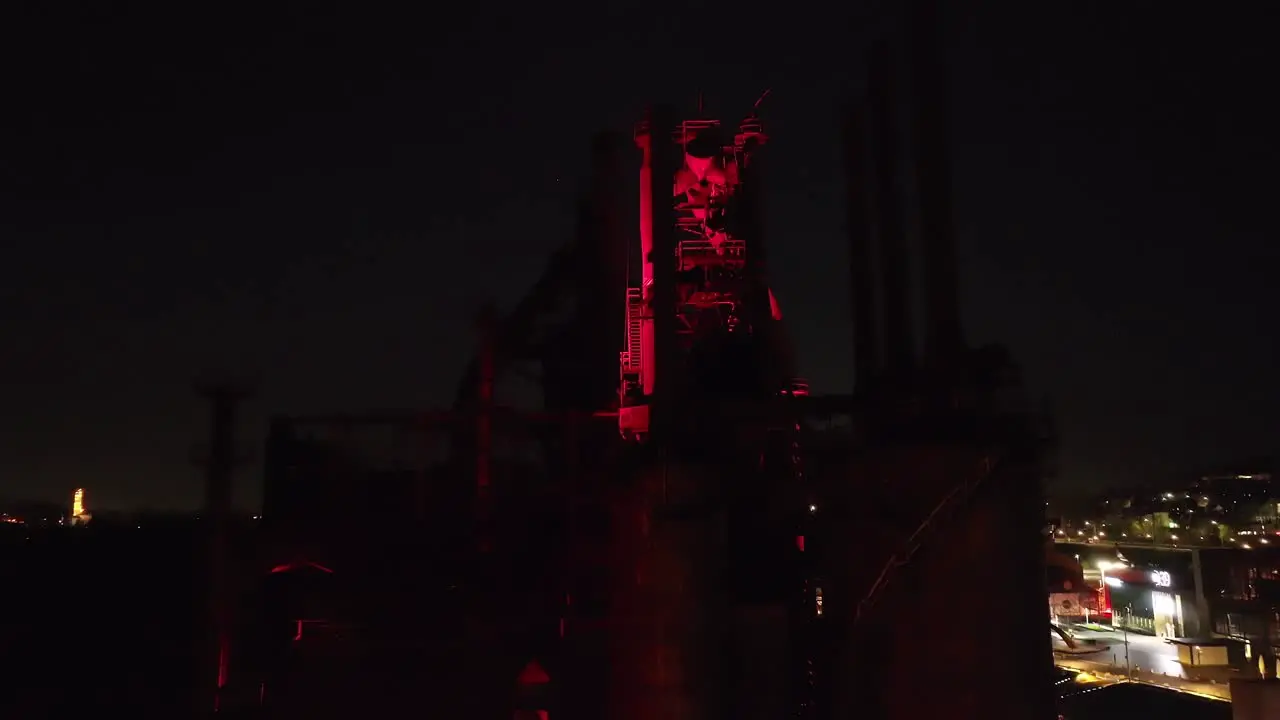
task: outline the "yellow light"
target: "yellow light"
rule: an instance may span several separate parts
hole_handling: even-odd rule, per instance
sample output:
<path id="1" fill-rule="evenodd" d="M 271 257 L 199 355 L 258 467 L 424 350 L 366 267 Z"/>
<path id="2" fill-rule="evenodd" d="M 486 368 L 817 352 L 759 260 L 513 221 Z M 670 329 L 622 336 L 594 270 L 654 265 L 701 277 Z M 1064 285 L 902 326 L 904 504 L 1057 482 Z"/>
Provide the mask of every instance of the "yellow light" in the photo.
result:
<path id="1" fill-rule="evenodd" d="M 84 491 L 82 488 L 78 488 L 74 491 L 73 498 L 72 511 L 71 513 L 74 518 L 84 514 L 84 504 L 83 506 Z"/>

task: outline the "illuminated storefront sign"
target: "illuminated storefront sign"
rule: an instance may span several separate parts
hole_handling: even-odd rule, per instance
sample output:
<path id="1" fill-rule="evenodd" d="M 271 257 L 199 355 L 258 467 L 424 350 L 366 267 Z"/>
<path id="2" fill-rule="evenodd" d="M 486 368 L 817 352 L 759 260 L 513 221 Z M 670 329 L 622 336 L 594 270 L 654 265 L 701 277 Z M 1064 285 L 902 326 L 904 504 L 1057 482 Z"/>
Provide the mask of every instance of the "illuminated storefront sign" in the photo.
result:
<path id="1" fill-rule="evenodd" d="M 1171 577 L 1169 572 L 1165 571 L 1155 571 L 1151 573 L 1151 580 L 1156 586 L 1163 587 L 1171 587 Z"/>

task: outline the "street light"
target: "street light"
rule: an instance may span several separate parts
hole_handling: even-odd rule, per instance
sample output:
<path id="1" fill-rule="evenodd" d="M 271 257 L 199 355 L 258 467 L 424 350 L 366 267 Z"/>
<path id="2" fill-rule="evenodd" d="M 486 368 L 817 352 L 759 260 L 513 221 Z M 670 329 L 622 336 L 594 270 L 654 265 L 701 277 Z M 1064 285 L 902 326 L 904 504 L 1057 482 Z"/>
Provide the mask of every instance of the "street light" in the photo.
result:
<path id="1" fill-rule="evenodd" d="M 1131 622 L 1132 614 L 1132 605 L 1131 603 L 1126 606 L 1126 620 L 1123 626 L 1123 639 L 1125 648 L 1126 668 L 1126 676 L 1128 680 L 1132 681 L 1132 674 L 1130 661 L 1129 642 L 1127 631 L 1128 624 Z"/>

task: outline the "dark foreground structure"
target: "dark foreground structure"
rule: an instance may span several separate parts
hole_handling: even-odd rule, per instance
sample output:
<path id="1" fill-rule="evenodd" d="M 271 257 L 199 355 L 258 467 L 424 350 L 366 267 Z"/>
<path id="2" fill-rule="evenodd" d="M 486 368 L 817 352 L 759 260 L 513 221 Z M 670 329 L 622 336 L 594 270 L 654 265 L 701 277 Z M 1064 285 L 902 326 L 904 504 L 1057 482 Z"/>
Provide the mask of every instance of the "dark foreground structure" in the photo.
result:
<path id="1" fill-rule="evenodd" d="M 285 715 L 415 703 L 462 717 L 506 717 L 523 710 L 571 718 L 988 717 L 1052 718 L 1050 653 L 1044 627 L 1040 422 L 1023 397 L 1016 366 L 1003 349 L 966 347 L 959 322 L 941 72 L 927 3 L 918 3 L 909 20 L 907 52 L 886 41 L 872 52 L 868 93 L 847 111 L 848 223 L 857 387 L 849 396 L 813 396 L 793 371 L 781 306 L 769 287 L 762 219 L 767 135 L 755 110 L 734 127 L 706 118 L 679 120 L 658 106 L 634 134 L 640 154 L 640 267 L 628 278 L 628 234 L 614 222 L 620 142 L 600 138 L 577 238 L 552 260 L 531 293 L 507 316 L 482 315 L 479 349 L 450 411 L 279 419 L 269 441 L 265 527 L 270 547 L 258 573 L 277 568 L 260 606 L 274 608 L 278 639 L 232 668 L 227 696 Z M 529 365 L 539 368 L 545 410 L 517 413 L 493 397 L 496 381 Z M 915 311 L 900 178 L 911 175 L 919 209 L 921 312 Z M 910 123 L 895 119 L 894 58 L 906 54 L 913 102 Z M 1015 589 L 1000 609 L 974 588 L 998 584 Z M 330 679 L 302 682 L 304 665 Z M 898 166 L 908 154 L 917 160 L 911 174 Z M 318 670 L 326 654 L 342 669 Z"/>
<path id="2" fill-rule="evenodd" d="M 600 138 L 578 233 L 520 304 L 505 316 L 482 312 L 477 353 L 449 411 L 366 413 L 275 420 L 267 440 L 264 520 L 250 551 L 234 553 L 225 522 L 230 458 L 213 460 L 203 555 L 209 608 L 199 608 L 193 712 L 288 718 L 370 717 L 409 710 L 434 717 L 712 720 L 724 718 L 1052 718 L 1054 711 L 1045 620 L 1039 423 L 1023 399 L 1015 364 L 1001 348 L 968 349 L 959 324 L 939 60 L 926 3 L 907 21 L 913 113 L 900 139 L 888 42 L 873 53 L 868 94 L 847 108 L 848 222 L 857 385 L 849 395 L 817 396 L 794 374 L 781 306 L 769 287 L 762 221 L 767 133 L 754 108 L 736 127 L 703 117 L 683 120 L 656 106 L 633 136 L 640 153 L 640 267 L 629 277 L 629 235 L 614 221 L 620 142 Z M 918 201 L 924 313 L 915 313 L 902 198 L 896 194 L 907 139 Z M 499 378 L 534 367 L 544 390 L 543 411 L 507 409 L 494 394 Z M 230 395 L 215 393 L 215 452 L 230 453 Z M 1013 588 L 998 609 L 977 586 Z"/>

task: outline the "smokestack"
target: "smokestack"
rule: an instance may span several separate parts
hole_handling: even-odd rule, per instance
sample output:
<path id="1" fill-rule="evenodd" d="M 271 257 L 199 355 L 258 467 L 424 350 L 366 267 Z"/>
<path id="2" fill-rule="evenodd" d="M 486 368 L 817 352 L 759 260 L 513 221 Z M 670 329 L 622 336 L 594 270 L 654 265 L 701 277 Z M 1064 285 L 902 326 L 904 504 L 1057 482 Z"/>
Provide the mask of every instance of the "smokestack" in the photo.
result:
<path id="1" fill-rule="evenodd" d="M 880 353 L 878 346 L 875 317 L 870 218 L 868 190 L 867 143 L 865 122 L 863 116 L 866 104 L 851 104 L 844 114 L 844 157 L 846 180 L 846 218 L 850 268 L 850 286 L 855 392 L 862 394 L 867 391 L 874 376 Z"/>
<path id="2" fill-rule="evenodd" d="M 902 210 L 903 206 L 898 189 L 895 169 L 901 148 L 892 110 L 893 98 L 891 92 L 893 66 L 888 45 L 880 42 L 872 52 L 869 86 L 872 131 L 871 136 L 874 168 L 875 200 L 873 222 L 878 231 L 882 272 L 884 313 L 883 318 L 886 367 L 891 371 L 901 371 L 913 365 L 913 343 L 909 310 L 909 279 L 908 254 Z"/>
<path id="3" fill-rule="evenodd" d="M 740 183 L 737 200 L 738 206 L 732 230 L 746 241 L 746 271 L 750 288 L 748 311 L 751 315 L 750 321 L 754 327 L 763 327 L 765 320 L 770 317 L 771 308 L 767 280 L 767 248 L 764 241 L 764 218 L 761 164 L 762 158 L 758 151 L 761 143 L 757 140 L 747 140 L 747 151 L 751 160 L 739 169 Z M 743 133 L 752 121 L 750 117 L 743 121 Z"/>
<path id="4" fill-rule="evenodd" d="M 654 342 L 653 365 L 655 374 L 651 412 L 651 434 L 656 442 L 662 442 L 673 418 L 672 404 L 676 401 L 680 383 L 679 357 L 676 345 L 676 295 L 674 227 L 675 222 L 673 184 L 678 165 L 675 160 L 675 146 L 673 140 L 674 123 L 670 109 L 660 106 L 651 109 L 648 124 L 648 145 L 644 148 L 648 169 L 649 212 L 648 227 L 651 236 L 650 257 L 643 259 L 652 265 L 652 298 L 650 306 L 653 314 Z"/>
<path id="5" fill-rule="evenodd" d="M 493 550 L 493 497 L 491 475 L 493 457 L 492 449 L 495 367 L 496 311 L 492 304 L 486 303 L 480 310 L 477 321 L 480 336 L 478 381 L 475 388 L 477 407 L 475 422 L 475 514 L 477 534 L 476 541 L 477 552 L 482 556 Z"/>
<path id="6" fill-rule="evenodd" d="M 627 243 L 619 235 L 617 201 L 620 137 L 608 132 L 594 135 L 590 149 L 590 168 L 577 203 L 577 223 L 571 256 L 573 265 L 565 274 L 572 285 L 579 322 L 565 331 L 562 342 L 552 342 L 544 362 L 544 391 L 549 395 L 547 409 L 568 407 L 579 411 L 592 412 L 608 406 L 617 400 L 620 341 L 618 323 L 625 313 Z"/>
<path id="7" fill-rule="evenodd" d="M 952 206 L 951 167 L 947 144 L 946 96 L 941 55 L 941 36 L 938 26 L 938 6 L 935 0 L 916 0 L 912 3 L 910 22 L 912 57 L 910 65 L 915 99 L 912 124 L 916 163 L 916 173 L 921 215 L 920 225 L 926 317 L 925 352 L 930 361 L 942 363 L 965 349 L 958 304 L 958 287 Z"/>
<path id="8" fill-rule="evenodd" d="M 621 138 L 614 132 L 602 132 L 595 136 L 592 141 L 589 196 L 592 203 L 592 221 L 593 239 L 603 264 L 602 270 L 611 291 L 616 293 L 619 286 L 626 287 L 626 252 L 627 242 L 621 233 L 619 222 L 616 191 L 620 180 L 620 164 Z"/>
<path id="9" fill-rule="evenodd" d="M 229 565 L 229 528 L 234 468 L 243 461 L 237 455 L 235 444 L 236 416 L 239 402 L 247 395 L 247 391 L 224 384 L 197 386 L 197 391 L 211 403 L 210 455 L 204 462 L 207 470 L 203 512 L 207 533 L 209 623 L 204 639 L 209 649 L 204 659 L 212 664 L 212 668 L 201 663 L 200 687 L 195 698 L 202 715 L 211 708 L 216 712 L 222 704 L 228 682 L 235 595 Z"/>

